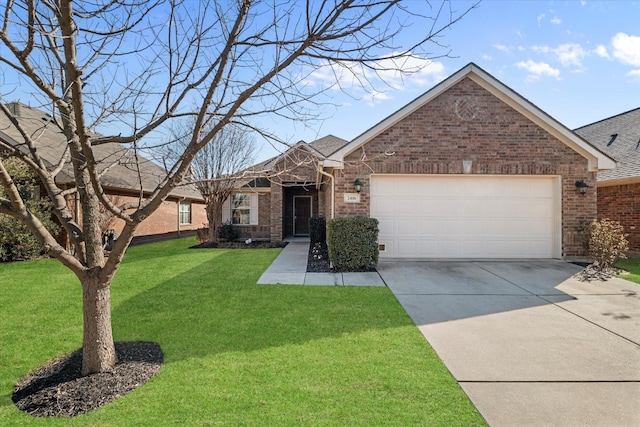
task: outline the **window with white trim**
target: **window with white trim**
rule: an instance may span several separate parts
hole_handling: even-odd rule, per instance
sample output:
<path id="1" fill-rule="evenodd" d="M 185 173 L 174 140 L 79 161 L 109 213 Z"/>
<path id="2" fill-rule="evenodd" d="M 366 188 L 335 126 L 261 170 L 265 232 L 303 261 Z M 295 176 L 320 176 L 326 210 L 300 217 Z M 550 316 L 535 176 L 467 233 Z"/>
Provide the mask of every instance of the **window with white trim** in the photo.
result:
<path id="1" fill-rule="evenodd" d="M 251 204 L 250 195 L 242 193 L 232 194 L 231 205 L 231 219 L 232 224 L 247 225 L 251 223 Z"/>
<path id="2" fill-rule="evenodd" d="M 191 202 L 184 201 L 180 201 L 179 204 L 179 224 L 191 224 Z"/>

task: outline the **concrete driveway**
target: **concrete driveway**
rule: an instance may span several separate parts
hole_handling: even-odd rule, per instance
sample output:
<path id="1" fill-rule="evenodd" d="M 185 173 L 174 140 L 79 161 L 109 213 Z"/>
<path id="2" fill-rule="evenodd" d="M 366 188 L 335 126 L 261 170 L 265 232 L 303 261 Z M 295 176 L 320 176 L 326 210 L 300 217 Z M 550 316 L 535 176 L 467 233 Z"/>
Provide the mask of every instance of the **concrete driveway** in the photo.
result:
<path id="1" fill-rule="evenodd" d="M 559 260 L 496 262 L 407 262 L 382 260 L 377 271 L 491 426 L 640 426 L 640 285 L 618 279 L 585 283 L 572 276 L 582 268 Z"/>

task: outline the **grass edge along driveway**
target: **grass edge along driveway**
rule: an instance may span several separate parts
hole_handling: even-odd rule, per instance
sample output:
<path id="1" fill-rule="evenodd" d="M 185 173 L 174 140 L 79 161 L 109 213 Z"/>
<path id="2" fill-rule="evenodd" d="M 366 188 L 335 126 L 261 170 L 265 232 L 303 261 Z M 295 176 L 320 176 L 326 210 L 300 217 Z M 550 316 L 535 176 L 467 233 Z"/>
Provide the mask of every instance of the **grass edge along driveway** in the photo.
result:
<path id="1" fill-rule="evenodd" d="M 75 418 L 38 419 L 22 413 L 11 403 L 11 392 L 16 379 L 50 359 L 79 348 L 81 341 L 81 289 L 75 278 L 53 259 L 0 265 L 0 425 L 71 425 L 75 426 L 184 425 L 210 426 L 223 425 L 368 425 L 474 426 L 486 423 L 387 288 L 282 286 L 255 285 L 258 278 L 278 254 L 280 249 L 190 250 L 191 238 L 131 247 L 112 287 L 113 333 L 117 341 L 144 340 L 159 342 L 165 354 L 165 366 L 148 384 L 100 409 Z"/>

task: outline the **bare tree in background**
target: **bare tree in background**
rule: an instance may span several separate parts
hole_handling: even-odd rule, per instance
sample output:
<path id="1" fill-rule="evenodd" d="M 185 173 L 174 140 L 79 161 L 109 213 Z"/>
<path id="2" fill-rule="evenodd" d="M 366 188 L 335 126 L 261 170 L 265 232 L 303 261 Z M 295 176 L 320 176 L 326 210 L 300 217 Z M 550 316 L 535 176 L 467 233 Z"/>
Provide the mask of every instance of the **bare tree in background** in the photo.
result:
<path id="1" fill-rule="evenodd" d="M 153 213 L 184 178 L 197 154 L 231 123 L 250 128 L 253 117 L 271 115 L 303 121 L 314 117 L 323 89 L 307 84 L 310 74 L 319 69 L 351 73 L 365 84 L 369 75 L 383 76 L 393 71 L 408 74 L 419 71 L 419 67 L 408 67 L 413 59 L 446 56 L 449 51 L 438 42 L 444 31 L 470 10 L 455 11 L 456 2 L 382 0 L 306 1 L 262 1 L 99 0 L 76 2 L 69 0 L 7 0 L 2 8 L 0 28 L 0 72 L 3 79 L 0 110 L 22 137 L 18 147 L 0 136 L 0 150 L 8 150 L 36 173 L 54 206 L 53 211 L 75 247 L 68 252 L 28 209 L 7 169 L 0 160 L 0 182 L 7 196 L 0 199 L 0 212 L 23 221 L 49 255 L 57 259 L 76 275 L 83 288 L 84 333 L 83 338 L 83 375 L 110 370 L 116 362 L 110 315 L 110 286 L 139 224 Z M 140 190 L 139 202 L 116 206 L 105 194 L 101 172 L 105 166 L 96 156 L 96 147 L 107 144 L 123 144 L 135 154 L 142 145 L 153 145 L 154 138 L 174 120 L 192 116 L 194 125 L 183 151 L 151 193 Z M 66 152 L 57 164 L 48 164 L 39 156 L 37 135 L 26 132 L 5 102 L 17 90 L 29 91 L 29 103 L 46 109 L 51 116 L 51 123 L 67 140 Z M 102 245 L 100 205 L 126 224 L 107 258 Z M 76 185 L 75 189 L 61 189 L 54 179 L 65 165 L 71 165 Z M 77 221 L 64 200 L 72 192 L 78 192 L 81 223 Z"/>
<path id="2" fill-rule="evenodd" d="M 192 181 L 204 200 L 208 224 L 209 242 L 218 242 L 218 225 L 222 223 L 222 205 L 228 199 L 236 185 L 242 181 L 250 181 L 251 179 L 237 173 L 253 164 L 255 148 L 255 139 L 251 134 L 248 128 L 230 124 L 217 133 L 208 144 L 197 153 L 192 162 L 188 181 Z M 175 159 L 180 157 L 185 147 L 182 138 L 178 138 L 178 142 L 170 146 L 168 157 Z"/>

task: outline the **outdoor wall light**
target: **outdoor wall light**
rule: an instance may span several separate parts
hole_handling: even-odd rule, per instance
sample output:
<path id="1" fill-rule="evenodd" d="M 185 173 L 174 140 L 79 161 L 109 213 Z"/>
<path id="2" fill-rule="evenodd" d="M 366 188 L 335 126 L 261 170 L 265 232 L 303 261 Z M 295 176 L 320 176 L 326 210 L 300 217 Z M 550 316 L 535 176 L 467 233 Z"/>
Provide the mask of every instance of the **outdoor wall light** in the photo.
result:
<path id="1" fill-rule="evenodd" d="M 363 185 L 361 181 L 357 178 L 354 182 L 355 191 L 358 193 L 360 193 Z"/>
<path id="2" fill-rule="evenodd" d="M 589 187 L 587 183 L 586 183 L 582 180 L 575 182 L 575 185 L 580 194 L 582 195 L 586 194 L 587 188 Z"/>

